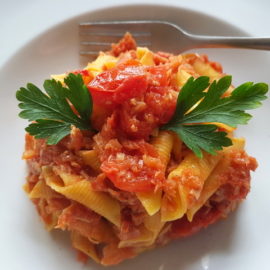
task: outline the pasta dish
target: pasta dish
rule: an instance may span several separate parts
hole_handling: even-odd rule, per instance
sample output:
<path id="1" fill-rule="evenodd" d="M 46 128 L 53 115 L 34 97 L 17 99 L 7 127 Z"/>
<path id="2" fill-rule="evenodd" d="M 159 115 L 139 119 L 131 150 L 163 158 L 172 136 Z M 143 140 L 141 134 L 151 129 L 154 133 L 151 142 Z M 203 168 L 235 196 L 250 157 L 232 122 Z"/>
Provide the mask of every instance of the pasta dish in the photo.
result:
<path id="1" fill-rule="evenodd" d="M 206 55 L 190 54 L 173 55 L 168 52 L 154 52 L 144 47 L 138 47 L 130 34 L 126 34 L 109 52 L 101 52 L 95 61 L 91 62 L 83 69 L 52 76 L 51 82 L 64 91 L 75 86 L 66 79 L 71 73 L 74 79 L 82 78 L 82 87 L 86 87 L 91 95 L 90 128 L 73 124 L 62 128 L 57 135 L 47 140 L 44 132 L 35 137 L 28 128 L 25 139 L 25 150 L 22 158 L 27 162 L 28 174 L 24 188 L 48 230 L 59 229 L 67 231 L 70 235 L 72 245 L 78 252 L 78 259 L 85 262 L 89 257 L 101 265 L 113 265 L 147 250 L 166 244 L 172 240 L 189 236 L 225 217 L 246 197 L 250 189 L 250 172 L 255 170 L 257 166 L 256 159 L 245 153 L 245 139 L 234 137 L 235 125 L 209 119 L 202 121 L 175 120 L 175 114 L 185 109 L 182 118 L 193 110 L 193 114 L 200 110 L 204 112 L 203 103 L 212 103 L 207 98 L 214 90 L 219 91 L 219 81 L 226 76 L 219 63 L 210 61 Z M 68 111 L 61 116 L 59 125 L 71 114 L 80 119 L 84 112 L 77 108 L 86 100 L 73 100 L 70 91 L 61 102 L 53 104 L 59 106 L 65 102 L 69 105 Z M 185 92 L 191 84 L 197 87 L 207 77 L 207 84 L 196 99 L 190 94 L 183 102 Z M 29 118 L 33 125 L 50 124 L 46 132 L 59 128 L 48 121 L 49 117 Z M 237 98 L 234 86 L 230 82 L 227 90 L 219 95 L 220 100 L 228 100 L 231 96 Z M 203 136 L 209 134 L 214 135 L 197 144 L 198 133 L 192 132 L 199 122 L 202 133 L 207 127 Z M 206 144 L 215 141 L 216 135 L 224 144 L 213 149 Z M 35 113 L 37 108 L 33 105 L 27 113 Z M 54 93 L 48 89 L 47 93 L 52 101 Z M 185 129 L 178 127 L 183 122 Z"/>

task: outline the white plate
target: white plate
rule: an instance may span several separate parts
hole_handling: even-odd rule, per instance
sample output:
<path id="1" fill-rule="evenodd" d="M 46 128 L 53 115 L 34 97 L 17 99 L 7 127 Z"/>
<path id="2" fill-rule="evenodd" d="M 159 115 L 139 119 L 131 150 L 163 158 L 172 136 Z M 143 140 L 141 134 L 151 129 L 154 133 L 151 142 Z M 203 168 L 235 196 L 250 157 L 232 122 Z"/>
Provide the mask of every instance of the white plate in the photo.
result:
<path id="1" fill-rule="evenodd" d="M 36 270 L 67 270 L 86 269 L 83 265 L 76 261 L 76 257 L 65 234 L 61 232 L 46 233 L 33 206 L 27 198 L 21 188 L 25 175 L 25 164 L 20 158 L 23 148 L 23 141 L 25 122 L 17 117 L 18 110 L 14 92 L 20 87 L 29 82 L 40 84 L 51 74 L 55 74 L 78 68 L 78 56 L 77 23 L 81 21 L 93 20 L 130 19 L 160 19 L 169 20 L 177 23 L 187 30 L 201 34 L 240 35 L 244 33 L 236 27 L 209 16 L 182 9 L 158 6 L 126 6 L 95 11 L 71 19 L 53 27 L 30 42 L 16 53 L 1 70 L 0 74 L 1 88 L 0 92 L 1 110 L 0 118 L 1 128 L 0 138 L 1 144 L 0 160 L 1 172 L 0 208 L 1 218 L 0 243 L 0 269 L 17 270 L 21 269 Z M 238 134 L 246 137 L 248 152 L 256 157 L 260 165 L 253 177 L 252 190 L 247 199 L 237 211 L 224 220 L 189 238 L 176 241 L 164 247 L 142 254 L 115 267 L 106 269 L 131 270 L 139 269 L 158 270 L 187 270 L 208 269 L 219 270 L 236 269 L 240 270 L 267 269 L 270 246 L 269 232 L 270 214 L 268 207 L 269 203 L 268 193 L 270 188 L 268 160 L 270 131 L 269 119 L 270 115 L 270 102 L 266 101 L 263 107 L 253 112 L 254 117 L 248 126 L 239 128 Z M 213 50 L 205 50 L 211 59 L 222 62 L 225 72 L 233 75 L 233 81 L 236 85 L 246 81 L 262 81 L 269 83 L 269 76 L 270 58 L 269 53 L 246 50 Z M 87 269 L 104 269 L 93 263 L 89 263 Z"/>

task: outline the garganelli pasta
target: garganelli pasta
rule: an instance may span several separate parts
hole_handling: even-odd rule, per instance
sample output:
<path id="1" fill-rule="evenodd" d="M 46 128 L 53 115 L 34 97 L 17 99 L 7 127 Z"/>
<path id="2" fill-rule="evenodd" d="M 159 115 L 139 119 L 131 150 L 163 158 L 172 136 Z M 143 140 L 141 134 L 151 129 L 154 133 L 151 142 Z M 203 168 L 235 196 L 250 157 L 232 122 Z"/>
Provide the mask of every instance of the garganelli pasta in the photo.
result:
<path id="1" fill-rule="evenodd" d="M 73 126 L 70 134 L 55 145 L 48 145 L 45 139 L 37 139 L 27 133 L 23 157 L 28 165 L 28 176 L 24 188 L 35 205 L 48 230 L 61 229 L 70 233 L 72 245 L 79 253 L 79 258 L 85 262 L 89 257 L 96 262 L 106 265 L 112 265 L 133 257 L 142 252 L 167 243 L 171 240 L 188 236 L 227 216 L 246 196 L 250 188 L 250 171 L 254 171 L 257 166 L 256 160 L 244 151 L 245 139 L 232 136 L 235 128 L 216 121 L 218 128 L 230 134 L 232 145 L 224 148 L 214 155 L 204 152 L 202 159 L 191 151 L 173 131 L 163 130 L 158 128 L 170 120 L 175 110 L 178 93 L 190 77 L 208 76 L 212 82 L 225 76 L 219 63 L 209 61 L 206 55 L 190 54 L 175 55 L 164 52 L 152 52 L 147 48 L 137 47 L 131 35 L 126 34 L 118 44 L 113 44 L 110 52 L 101 52 L 96 60 L 88 64 L 84 69 L 73 72 L 81 75 L 93 98 L 93 111 L 91 117 L 93 131 L 80 129 Z M 66 74 L 51 76 L 64 85 Z M 234 89 L 232 85 L 224 95 L 229 95 Z"/>

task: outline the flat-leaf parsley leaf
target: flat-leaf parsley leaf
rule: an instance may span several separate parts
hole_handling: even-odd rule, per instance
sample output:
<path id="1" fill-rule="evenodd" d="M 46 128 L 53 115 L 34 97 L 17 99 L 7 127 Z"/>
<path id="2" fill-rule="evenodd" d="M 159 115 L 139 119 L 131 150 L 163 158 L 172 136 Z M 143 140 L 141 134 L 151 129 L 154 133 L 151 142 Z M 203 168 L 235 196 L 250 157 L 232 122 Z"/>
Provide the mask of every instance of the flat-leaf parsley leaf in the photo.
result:
<path id="1" fill-rule="evenodd" d="M 66 87 L 55 80 L 45 80 L 43 85 L 46 92 L 46 94 L 33 84 L 29 83 L 26 88 L 21 88 L 16 93 L 16 98 L 20 101 L 19 106 L 22 110 L 19 115 L 22 118 L 27 119 L 30 121 L 35 121 L 26 128 L 26 131 L 37 138 L 47 138 L 47 144 L 56 144 L 67 135 L 71 132 L 71 124 L 82 130 L 92 130 L 90 122 L 90 118 L 92 111 L 92 100 L 91 95 L 84 83 L 81 75 L 70 73 L 64 80 Z M 73 112 L 75 108 L 77 113 Z M 70 106 L 73 105 L 74 108 Z"/>
<path id="2" fill-rule="evenodd" d="M 231 84 L 231 76 L 226 76 L 217 81 L 209 85 L 209 78 L 204 75 L 196 79 L 192 77 L 188 80 L 181 90 L 178 96 L 176 108 L 174 115 L 168 123 L 161 127 L 161 129 L 174 131 L 180 138 L 198 157 L 202 157 L 202 150 L 214 154 L 219 150 L 232 144 L 231 140 L 227 137 L 227 133 L 223 131 L 219 131 L 217 126 L 213 124 L 205 124 L 208 123 L 219 122 L 235 128 L 238 124 L 247 124 L 251 117 L 245 110 L 257 108 L 261 105 L 261 101 L 267 98 L 266 94 L 268 90 L 268 85 L 264 83 L 258 83 L 254 84 L 250 82 L 245 83 L 234 89 L 229 96 L 222 95 L 227 91 Z M 210 86 L 208 91 L 205 90 Z"/>

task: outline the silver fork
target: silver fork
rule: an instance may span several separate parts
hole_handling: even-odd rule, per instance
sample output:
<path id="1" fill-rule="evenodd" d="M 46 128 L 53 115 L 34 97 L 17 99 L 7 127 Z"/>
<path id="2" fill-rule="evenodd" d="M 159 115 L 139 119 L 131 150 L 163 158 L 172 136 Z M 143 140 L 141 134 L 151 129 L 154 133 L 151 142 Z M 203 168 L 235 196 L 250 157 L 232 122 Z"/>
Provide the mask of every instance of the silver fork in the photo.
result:
<path id="1" fill-rule="evenodd" d="M 263 50 L 270 50 L 270 38 L 266 37 L 259 38 L 255 37 L 243 37 L 217 36 L 195 35 L 187 32 L 177 25 L 166 21 L 148 21 L 111 21 L 89 22 L 80 23 L 79 27 L 80 43 L 80 56 L 87 56 L 89 60 L 95 58 L 99 52 L 109 50 L 111 43 L 116 43 L 126 32 L 130 32 L 136 40 L 138 46 L 145 46 L 154 51 L 163 51 L 178 54 L 190 49 L 197 48 L 243 48 Z"/>

